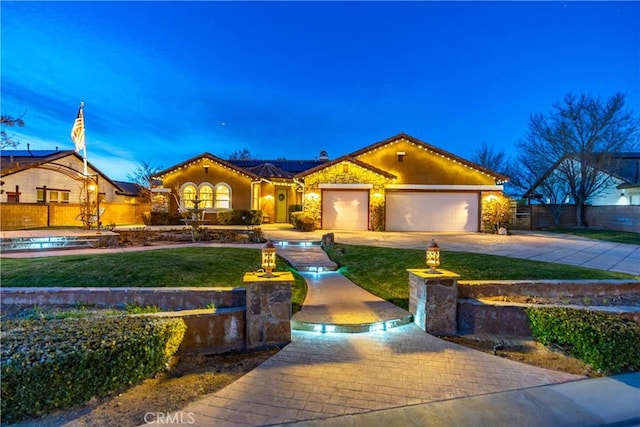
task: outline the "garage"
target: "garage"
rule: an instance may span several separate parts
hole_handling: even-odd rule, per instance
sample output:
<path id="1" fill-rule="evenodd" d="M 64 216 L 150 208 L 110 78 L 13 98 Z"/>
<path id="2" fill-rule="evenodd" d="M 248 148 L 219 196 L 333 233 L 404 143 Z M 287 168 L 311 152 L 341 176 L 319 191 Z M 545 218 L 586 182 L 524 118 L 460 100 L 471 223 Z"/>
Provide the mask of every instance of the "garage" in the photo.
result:
<path id="1" fill-rule="evenodd" d="M 386 231 L 464 231 L 475 232 L 479 230 L 479 194 L 468 192 L 430 192 L 388 191 L 386 197 Z"/>
<path id="2" fill-rule="evenodd" d="M 322 229 L 348 230 L 368 230 L 368 214 L 369 194 L 369 190 L 323 190 L 322 195 Z"/>

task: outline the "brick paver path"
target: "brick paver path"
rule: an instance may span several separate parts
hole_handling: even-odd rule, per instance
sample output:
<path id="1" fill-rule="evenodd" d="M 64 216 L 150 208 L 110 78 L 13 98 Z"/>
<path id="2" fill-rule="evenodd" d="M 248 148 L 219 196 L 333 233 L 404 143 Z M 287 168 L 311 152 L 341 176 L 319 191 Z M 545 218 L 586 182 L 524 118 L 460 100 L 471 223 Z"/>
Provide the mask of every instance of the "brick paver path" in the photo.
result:
<path id="1" fill-rule="evenodd" d="M 529 366 L 446 342 L 425 333 L 413 323 L 387 331 L 357 334 L 324 334 L 294 331 L 291 344 L 257 368 L 224 389 L 188 406 L 182 412 L 192 414 L 198 426 L 217 426 L 265 425 L 359 413 L 376 410 L 531 387 L 574 380 L 584 377 Z"/>

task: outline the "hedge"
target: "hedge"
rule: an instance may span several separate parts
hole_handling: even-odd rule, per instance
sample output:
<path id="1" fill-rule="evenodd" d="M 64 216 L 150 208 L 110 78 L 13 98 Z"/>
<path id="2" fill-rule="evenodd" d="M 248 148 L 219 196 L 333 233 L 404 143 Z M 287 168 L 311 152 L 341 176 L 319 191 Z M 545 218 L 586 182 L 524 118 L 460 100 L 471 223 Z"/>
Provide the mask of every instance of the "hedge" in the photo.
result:
<path id="1" fill-rule="evenodd" d="M 218 224 L 223 225 L 260 225 L 262 222 L 262 210 L 226 210 L 224 211 L 218 211 L 216 215 Z"/>
<path id="2" fill-rule="evenodd" d="M 67 409 L 87 402 L 94 397 L 100 398 L 136 383 L 166 368 L 170 358 L 177 350 L 184 336 L 186 325 L 182 319 L 120 316 L 116 317 L 50 320 L 10 321 L 2 322 L 1 353 L 1 398 L 2 422 L 13 422 L 29 417 L 39 417 L 58 409 Z"/>
<path id="3" fill-rule="evenodd" d="M 291 222 L 295 229 L 302 231 L 315 231 L 315 221 L 313 217 L 306 212 L 300 211 L 298 212 L 291 212 Z"/>
<path id="4" fill-rule="evenodd" d="M 151 212 L 149 213 L 143 213 L 142 215 L 143 223 L 148 226 L 153 225 L 184 225 L 184 222 L 180 220 L 183 218 L 180 214 L 177 214 L 165 212 Z"/>
<path id="5" fill-rule="evenodd" d="M 303 208 L 301 204 L 293 204 L 288 206 L 288 222 L 292 224 L 292 213 L 302 211 Z"/>
<path id="6" fill-rule="evenodd" d="M 613 314 L 579 309 L 555 307 L 530 307 L 525 309 L 533 335 L 544 345 L 555 343 L 561 345 L 568 345 L 572 354 L 590 365 L 599 372 L 606 374 L 635 371 L 640 370 L 640 324 Z"/>

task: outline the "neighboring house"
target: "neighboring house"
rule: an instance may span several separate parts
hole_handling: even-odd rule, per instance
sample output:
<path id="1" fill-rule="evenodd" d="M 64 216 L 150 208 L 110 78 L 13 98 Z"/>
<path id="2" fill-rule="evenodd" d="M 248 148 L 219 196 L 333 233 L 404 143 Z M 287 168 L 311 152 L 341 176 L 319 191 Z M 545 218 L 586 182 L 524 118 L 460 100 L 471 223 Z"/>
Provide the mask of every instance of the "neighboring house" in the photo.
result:
<path id="1" fill-rule="evenodd" d="M 502 193 L 503 185 L 509 178 L 404 134 L 400 134 L 332 161 L 323 150 L 318 160 L 245 160 L 227 161 L 206 153 L 164 170 L 155 176 L 162 184 L 154 190 L 154 210 L 174 212 L 190 208 L 197 202 L 199 208 L 211 213 L 224 209 L 258 209 L 263 211 L 266 220 L 273 222 L 287 222 L 289 205 L 300 204 L 316 219 L 318 226 L 325 229 L 375 230 L 406 231 L 413 230 L 436 231 L 480 231 L 482 202 L 485 197 Z"/>
<path id="2" fill-rule="evenodd" d="M 1 159 L 2 194 L 0 196 L 0 202 L 7 203 L 77 203 L 85 197 L 84 192 L 83 158 L 73 150 L 1 150 Z M 101 201 L 116 203 L 134 203 L 138 191 L 128 184 L 126 189 L 116 182 L 112 180 L 88 163 L 87 171 L 90 176 L 98 176 L 98 184 Z"/>
<path id="3" fill-rule="evenodd" d="M 262 210 L 264 222 L 288 222 L 289 205 L 301 204 L 302 198 L 303 183 L 293 177 L 295 172 L 317 165 L 320 161 L 270 161 L 248 160 L 227 161 L 206 152 L 176 165 L 159 172 L 153 177 L 157 184 L 152 190 L 153 195 L 152 200 L 153 210 L 159 212 L 187 212 L 195 208 L 203 213 L 208 219 L 217 212 L 223 210 Z"/>
<path id="4" fill-rule="evenodd" d="M 602 189 L 595 194 L 586 204 L 593 206 L 609 206 L 640 205 L 640 152 L 614 153 L 606 167 L 601 167 L 598 182 Z M 565 162 L 572 162 L 579 165 L 573 157 L 567 156 L 557 162 L 547 171 L 541 177 L 523 196 L 533 201 L 545 197 L 540 190 L 545 183 L 563 180 L 562 176 L 556 170 Z M 572 204 L 573 202 L 565 184 L 563 195 L 556 195 L 557 203 Z M 554 203 L 550 200 L 544 200 L 545 203 Z"/>
<path id="5" fill-rule="evenodd" d="M 305 181 L 304 210 L 312 214 L 321 228 L 328 229 L 407 231 L 479 231 L 481 227 L 482 202 L 487 197 L 502 193 L 504 183 L 509 179 L 504 176 L 405 134 L 399 134 L 332 161 L 300 173 L 296 177 Z"/>
<path id="6" fill-rule="evenodd" d="M 0 203 L 2 207 L 2 228 L 7 229 L 45 226 L 80 225 L 82 220 L 76 219 L 81 212 L 96 211 L 97 199 L 99 194 L 101 211 L 105 213 L 104 220 L 122 223 L 139 223 L 142 219 L 137 208 L 130 207 L 116 208 L 123 205 L 137 205 L 139 189 L 135 184 L 113 181 L 88 162 L 87 173 L 91 179 L 84 179 L 84 159 L 73 150 L 1 150 Z"/>

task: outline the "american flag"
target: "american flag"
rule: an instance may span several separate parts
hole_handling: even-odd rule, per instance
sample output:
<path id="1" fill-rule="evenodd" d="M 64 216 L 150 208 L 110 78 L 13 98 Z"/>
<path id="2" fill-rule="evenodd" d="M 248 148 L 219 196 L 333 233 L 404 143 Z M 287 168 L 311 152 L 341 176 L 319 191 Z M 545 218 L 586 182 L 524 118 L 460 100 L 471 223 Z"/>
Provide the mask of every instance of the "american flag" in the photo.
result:
<path id="1" fill-rule="evenodd" d="M 83 115 L 83 103 L 81 103 L 78 113 L 71 131 L 71 138 L 74 143 L 76 148 L 76 152 L 82 150 L 85 146 L 85 131 Z"/>

